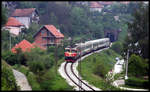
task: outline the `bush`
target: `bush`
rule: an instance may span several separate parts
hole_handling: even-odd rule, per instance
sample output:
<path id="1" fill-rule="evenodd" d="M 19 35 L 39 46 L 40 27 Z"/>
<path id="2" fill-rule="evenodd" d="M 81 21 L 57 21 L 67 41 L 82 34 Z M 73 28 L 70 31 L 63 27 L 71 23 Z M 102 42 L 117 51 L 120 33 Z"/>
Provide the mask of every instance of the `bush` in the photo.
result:
<path id="1" fill-rule="evenodd" d="M 51 46 L 47 48 L 47 52 L 49 52 L 52 53 L 50 52 L 54 53 L 55 51 L 55 46 Z"/>
<path id="2" fill-rule="evenodd" d="M 95 65 L 94 70 L 93 69 L 94 74 L 98 75 L 104 78 L 107 73 L 108 69 L 103 65 L 105 64 L 99 63 Z"/>
<path id="3" fill-rule="evenodd" d="M 149 87 L 148 84 L 149 86 L 149 82 L 150 81 L 146 80 L 139 79 L 135 77 L 129 77 L 129 79 L 125 80 L 125 85 L 127 85 L 137 87 L 145 88 L 149 88 Z"/>
<path id="4" fill-rule="evenodd" d="M 28 65 L 30 70 L 33 72 L 37 74 L 38 73 L 44 70 L 45 66 L 44 68 L 44 63 L 43 63 L 40 61 L 30 61 L 32 62 L 29 61 Z"/>
<path id="5" fill-rule="evenodd" d="M 17 64 L 18 60 L 17 61 L 17 56 L 13 53 L 11 51 L 7 51 L 2 53 L 2 57 L 8 64 L 12 65 Z"/>
<path id="6" fill-rule="evenodd" d="M 15 54 L 10 51 L 7 51 L 2 53 L 2 57 L 7 63 L 11 65 L 20 64 L 26 65 L 26 62 L 27 60 L 24 54 L 24 52 L 23 54 L 20 48 L 18 48 L 16 49 L 17 53 Z"/>
<path id="7" fill-rule="evenodd" d="M 35 73 L 42 71 L 45 69 L 49 69 L 51 66 L 52 68 L 52 66 L 54 63 L 54 58 L 53 60 L 54 56 L 53 53 L 49 54 L 48 52 L 40 50 L 39 48 L 34 48 L 34 50 L 33 48 L 29 54 L 27 51 L 26 55 L 27 59 L 27 65 L 29 66 L 30 70 L 34 72 Z"/>
<path id="8" fill-rule="evenodd" d="M 123 50 L 123 44 L 122 46 L 121 42 L 115 42 L 111 47 L 110 49 L 114 50 L 116 53 L 121 54 L 122 48 Z"/>
<path id="9" fill-rule="evenodd" d="M 138 77 L 145 76 L 146 75 L 148 71 L 146 70 L 148 66 L 147 65 L 144 59 L 143 59 L 139 56 L 134 54 L 133 53 L 129 59 L 128 67 L 128 71 L 129 75 Z"/>
<path id="10" fill-rule="evenodd" d="M 3 91 L 10 91 L 14 90 L 14 91 L 18 89 L 17 86 L 16 81 L 11 68 L 10 69 L 10 65 L 9 67 L 6 62 L 2 60 L 2 70 L 1 75 L 2 73 L 1 78 L 1 82 L 2 80 L 1 85 L 2 92 Z"/>

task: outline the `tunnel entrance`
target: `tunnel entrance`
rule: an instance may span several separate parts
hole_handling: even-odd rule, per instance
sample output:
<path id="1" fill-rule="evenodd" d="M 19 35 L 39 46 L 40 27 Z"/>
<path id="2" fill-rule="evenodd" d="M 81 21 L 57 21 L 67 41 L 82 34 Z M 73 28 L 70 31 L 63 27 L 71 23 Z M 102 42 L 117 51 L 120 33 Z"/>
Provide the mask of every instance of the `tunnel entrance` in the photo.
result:
<path id="1" fill-rule="evenodd" d="M 117 29 L 119 30 L 105 30 L 104 32 L 104 36 L 110 38 L 110 41 L 113 42 L 118 40 L 119 33 L 121 32 L 121 29 Z"/>
<path id="2" fill-rule="evenodd" d="M 114 34 L 111 33 L 107 33 L 106 37 L 110 38 L 110 41 L 113 42 L 116 40 L 114 39 L 114 37 L 115 39 Z"/>

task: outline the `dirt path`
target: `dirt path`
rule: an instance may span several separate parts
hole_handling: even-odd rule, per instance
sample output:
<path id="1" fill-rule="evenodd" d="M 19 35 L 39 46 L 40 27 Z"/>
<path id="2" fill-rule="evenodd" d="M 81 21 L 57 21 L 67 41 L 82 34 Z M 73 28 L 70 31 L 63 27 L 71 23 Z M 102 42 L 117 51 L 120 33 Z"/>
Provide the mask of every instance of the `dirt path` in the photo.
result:
<path id="1" fill-rule="evenodd" d="M 14 75 L 18 86 L 20 86 L 20 90 L 22 91 L 23 90 L 32 90 L 27 80 L 26 76 L 22 73 L 14 69 L 13 68 L 13 73 Z"/>

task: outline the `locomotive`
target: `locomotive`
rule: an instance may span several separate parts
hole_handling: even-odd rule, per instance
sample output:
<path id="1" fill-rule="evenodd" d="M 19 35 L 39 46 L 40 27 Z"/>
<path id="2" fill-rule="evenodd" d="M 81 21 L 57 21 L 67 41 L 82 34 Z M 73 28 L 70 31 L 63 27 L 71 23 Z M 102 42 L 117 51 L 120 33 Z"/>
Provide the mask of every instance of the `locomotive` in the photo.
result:
<path id="1" fill-rule="evenodd" d="M 65 56 L 65 61 L 68 62 L 74 62 L 80 57 L 92 52 L 103 48 L 110 47 L 110 39 L 108 38 L 101 38 L 103 39 L 99 39 L 87 41 L 83 43 L 79 43 L 74 46 L 76 47 L 66 47 L 65 50 L 64 54 Z"/>

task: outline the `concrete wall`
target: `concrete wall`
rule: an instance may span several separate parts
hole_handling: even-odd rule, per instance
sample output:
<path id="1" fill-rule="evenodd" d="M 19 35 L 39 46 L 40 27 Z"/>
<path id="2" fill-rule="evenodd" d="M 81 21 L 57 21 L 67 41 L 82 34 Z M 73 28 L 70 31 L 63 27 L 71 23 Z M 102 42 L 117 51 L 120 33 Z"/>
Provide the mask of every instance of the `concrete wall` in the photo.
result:
<path id="1" fill-rule="evenodd" d="M 104 32 L 104 36 L 107 37 L 109 33 L 112 37 L 114 42 L 115 41 L 118 40 L 119 32 L 120 34 L 121 30 L 105 30 Z M 113 40 L 111 39 L 110 39 L 111 41 Z"/>
<path id="2" fill-rule="evenodd" d="M 16 36 L 20 35 L 19 34 L 19 32 L 23 31 L 20 29 L 23 27 L 5 27 L 6 31 L 7 30 L 12 34 Z"/>
<path id="3" fill-rule="evenodd" d="M 90 8 L 90 11 L 96 11 L 101 12 L 102 8 Z"/>

